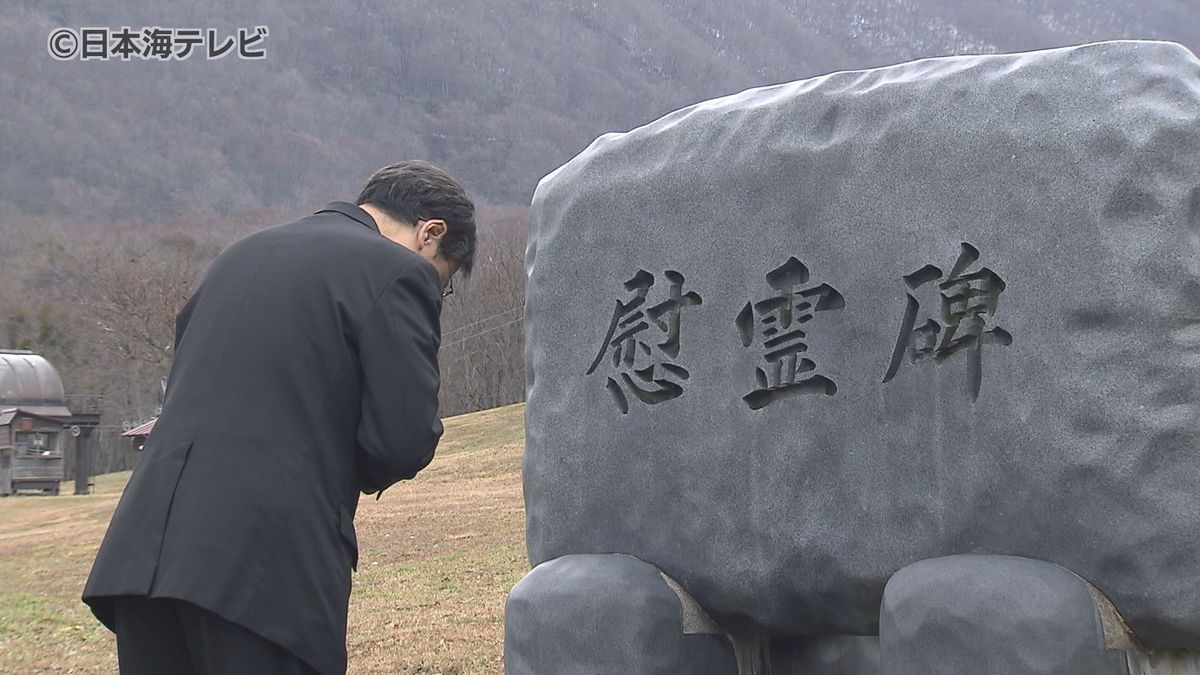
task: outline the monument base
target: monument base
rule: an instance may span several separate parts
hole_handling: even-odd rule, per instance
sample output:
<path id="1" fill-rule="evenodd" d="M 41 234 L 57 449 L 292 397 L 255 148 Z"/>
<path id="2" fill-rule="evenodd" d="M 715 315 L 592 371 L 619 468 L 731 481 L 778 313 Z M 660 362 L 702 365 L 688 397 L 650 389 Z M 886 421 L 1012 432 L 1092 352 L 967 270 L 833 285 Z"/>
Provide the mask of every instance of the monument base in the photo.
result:
<path id="1" fill-rule="evenodd" d="M 1053 563 L 1011 556 L 959 555 L 922 561 L 899 570 L 887 583 L 880 613 L 880 635 L 799 637 L 730 635 L 714 622 L 682 587 L 651 564 L 620 553 L 567 555 L 539 565 L 514 587 L 506 606 L 505 662 L 508 675 L 675 675 L 961 675 L 1200 675 L 1200 653 L 1143 651 L 1103 594 L 1075 574 Z"/>

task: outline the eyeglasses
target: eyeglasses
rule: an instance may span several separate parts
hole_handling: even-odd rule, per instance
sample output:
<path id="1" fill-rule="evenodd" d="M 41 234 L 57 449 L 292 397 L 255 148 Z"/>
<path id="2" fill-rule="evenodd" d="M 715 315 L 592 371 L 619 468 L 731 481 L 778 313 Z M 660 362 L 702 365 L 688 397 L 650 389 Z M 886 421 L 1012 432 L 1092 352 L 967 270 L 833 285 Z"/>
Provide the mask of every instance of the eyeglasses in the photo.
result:
<path id="1" fill-rule="evenodd" d="M 446 286 L 442 292 L 441 297 L 444 299 L 453 294 L 454 293 L 453 282 L 452 276 L 448 281 Z"/>

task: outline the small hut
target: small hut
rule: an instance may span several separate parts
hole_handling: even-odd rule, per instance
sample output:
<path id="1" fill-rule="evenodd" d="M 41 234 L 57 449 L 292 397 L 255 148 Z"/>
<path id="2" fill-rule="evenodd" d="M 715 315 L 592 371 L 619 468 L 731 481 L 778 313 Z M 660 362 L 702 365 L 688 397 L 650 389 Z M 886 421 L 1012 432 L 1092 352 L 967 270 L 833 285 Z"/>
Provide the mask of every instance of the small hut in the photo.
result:
<path id="1" fill-rule="evenodd" d="M 0 409 L 0 495 L 15 492 L 21 489 L 40 490 L 57 495 L 64 475 L 64 463 L 62 438 L 63 424 L 62 418 L 45 416 L 20 408 Z"/>
<path id="2" fill-rule="evenodd" d="M 0 350 L 0 496 L 26 489 L 58 494 L 61 483 L 64 479 L 64 437 L 68 432 L 79 440 L 83 425 L 88 433 L 98 421 L 98 415 L 76 416 L 66 407 L 63 386 L 57 371 L 46 359 L 27 350 Z"/>
<path id="3" fill-rule="evenodd" d="M 131 439 L 135 450 L 141 451 L 151 432 L 153 431 L 157 418 L 155 418 L 141 424 L 137 425 L 122 433 L 122 437 Z"/>

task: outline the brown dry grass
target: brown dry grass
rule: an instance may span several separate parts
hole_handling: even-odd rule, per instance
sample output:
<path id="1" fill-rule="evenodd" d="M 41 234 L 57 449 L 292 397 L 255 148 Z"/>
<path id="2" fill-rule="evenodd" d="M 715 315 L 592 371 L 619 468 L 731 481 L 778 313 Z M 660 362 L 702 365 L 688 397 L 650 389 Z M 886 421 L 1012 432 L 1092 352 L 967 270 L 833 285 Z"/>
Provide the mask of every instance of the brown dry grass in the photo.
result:
<path id="1" fill-rule="evenodd" d="M 351 673 L 489 674 L 502 672 L 503 604 L 507 591 L 527 570 L 519 470 L 523 447 L 523 406 L 515 405 L 449 419 L 437 458 L 416 480 L 395 485 L 379 500 L 362 498 L 356 522 L 361 552 L 350 605 L 348 647 Z M 66 484 L 60 497 L 17 496 L 0 500 L 0 673 L 116 671 L 113 636 L 97 622 L 78 599 L 94 555 L 129 473 L 97 476 L 95 495 L 69 496 L 73 486 Z"/>

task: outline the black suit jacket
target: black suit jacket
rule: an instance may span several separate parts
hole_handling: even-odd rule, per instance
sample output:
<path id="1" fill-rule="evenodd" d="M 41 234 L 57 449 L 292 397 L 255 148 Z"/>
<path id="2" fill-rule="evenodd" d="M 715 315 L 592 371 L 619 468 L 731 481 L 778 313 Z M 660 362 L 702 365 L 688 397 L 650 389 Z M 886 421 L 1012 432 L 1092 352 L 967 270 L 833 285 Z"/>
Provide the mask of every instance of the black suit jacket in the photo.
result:
<path id="1" fill-rule="evenodd" d="M 113 628 L 108 598 L 125 595 L 180 598 L 199 605 L 278 643 L 322 672 L 345 672 L 345 637 L 351 570 L 357 564 L 357 544 L 352 522 L 360 493 L 378 492 L 399 480 L 412 477 L 430 462 L 443 429 L 437 414 L 440 283 L 433 264 L 382 236 L 370 214 L 348 202 L 334 202 L 314 215 L 250 235 L 227 248 L 215 260 L 176 320 L 176 353 L 161 414 L 115 512 L 82 596 L 102 622 Z"/>

